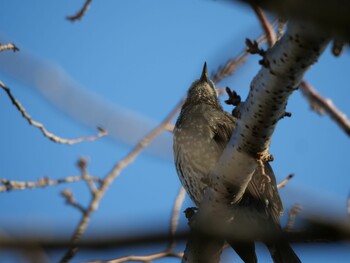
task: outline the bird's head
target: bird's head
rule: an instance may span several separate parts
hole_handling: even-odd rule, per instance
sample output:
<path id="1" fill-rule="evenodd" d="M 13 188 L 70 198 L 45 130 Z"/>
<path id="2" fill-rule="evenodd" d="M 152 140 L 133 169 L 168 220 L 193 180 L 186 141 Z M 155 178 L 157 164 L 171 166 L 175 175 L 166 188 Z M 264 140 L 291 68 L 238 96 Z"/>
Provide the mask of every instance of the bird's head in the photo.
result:
<path id="1" fill-rule="evenodd" d="M 187 97 L 187 101 L 193 103 L 205 103 L 213 105 L 219 105 L 218 95 L 215 86 L 213 82 L 209 79 L 207 71 L 207 66 L 205 62 L 204 64 L 201 76 L 199 79 L 194 81 L 190 87 L 188 91 Z"/>

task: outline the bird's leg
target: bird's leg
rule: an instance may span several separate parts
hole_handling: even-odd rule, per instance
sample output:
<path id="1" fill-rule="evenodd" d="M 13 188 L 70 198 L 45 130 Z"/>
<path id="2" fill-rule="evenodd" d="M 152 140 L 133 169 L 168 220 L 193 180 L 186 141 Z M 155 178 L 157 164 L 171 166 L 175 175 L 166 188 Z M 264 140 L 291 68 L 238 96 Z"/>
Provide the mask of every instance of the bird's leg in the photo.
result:
<path id="1" fill-rule="evenodd" d="M 259 189 L 261 193 L 264 193 L 266 187 L 266 183 L 270 183 L 271 182 L 271 178 L 266 174 L 265 169 L 265 163 L 268 162 L 273 161 L 274 159 L 274 158 L 271 154 L 266 151 L 266 152 L 258 154 L 257 163 L 258 161 L 258 168 L 256 169 L 260 169 L 261 174 L 263 177 L 261 181 L 260 188 L 261 189 Z"/>

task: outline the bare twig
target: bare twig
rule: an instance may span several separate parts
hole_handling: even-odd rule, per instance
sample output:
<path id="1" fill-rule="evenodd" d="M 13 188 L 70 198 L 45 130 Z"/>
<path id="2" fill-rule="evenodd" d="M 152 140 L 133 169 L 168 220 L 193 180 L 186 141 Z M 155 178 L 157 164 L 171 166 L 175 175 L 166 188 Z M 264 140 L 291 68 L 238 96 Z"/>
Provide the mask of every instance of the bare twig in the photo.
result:
<path id="1" fill-rule="evenodd" d="M 101 200 L 109 186 L 121 172 L 124 168 L 131 164 L 143 149 L 166 128 L 168 124 L 175 116 L 183 104 L 183 100 L 181 100 L 168 115 L 161 124 L 154 129 L 148 134 L 120 161 L 114 166 L 108 175 L 104 178 L 102 183 L 100 187 L 96 190 L 90 203 L 79 223 L 71 239 L 72 246 L 70 248 L 61 260 L 61 262 L 68 262 L 76 253 L 78 249 L 76 244 L 84 233 L 89 223 L 90 217 L 93 212 L 97 209 Z"/>
<path id="2" fill-rule="evenodd" d="M 259 45 L 256 41 L 252 41 L 248 38 L 246 38 L 245 43 L 247 47 L 247 52 L 251 54 L 258 54 L 263 57 L 265 56 L 266 52 L 266 51 L 260 48 L 259 49 Z"/>
<path id="3" fill-rule="evenodd" d="M 14 52 L 19 51 L 19 49 L 16 45 L 12 43 L 7 43 L 9 44 L 0 44 L 0 52 L 7 50 L 12 50 Z"/>
<path id="4" fill-rule="evenodd" d="M 95 135 L 88 137 L 81 137 L 73 139 L 68 139 L 62 138 L 48 131 L 43 124 L 32 119 L 32 117 L 27 113 L 25 109 L 21 104 L 12 94 L 9 88 L 7 87 L 0 81 L 0 86 L 6 93 L 10 99 L 13 104 L 27 121 L 31 125 L 37 128 L 41 131 L 43 135 L 52 141 L 57 143 L 70 145 L 85 141 L 93 141 L 108 134 L 108 132 L 107 131 L 103 129 L 98 127 L 99 132 Z"/>
<path id="5" fill-rule="evenodd" d="M 36 181 L 10 181 L 6 179 L 0 179 L 0 184 L 2 184 L 2 186 L 0 186 L 0 192 L 6 192 L 12 190 L 20 190 L 36 188 L 41 187 L 45 187 L 52 186 L 65 183 L 70 183 L 80 181 L 85 179 L 81 176 L 69 176 L 71 177 L 60 178 L 62 179 L 53 180 L 48 177 L 43 177 Z M 101 179 L 96 177 L 90 177 L 90 180 L 95 181 L 100 183 Z"/>
<path id="6" fill-rule="evenodd" d="M 251 4 L 252 8 L 254 11 L 258 19 L 259 20 L 265 34 L 269 46 L 272 47 L 276 41 L 276 35 L 273 28 L 271 24 L 268 20 L 263 12 L 257 5 L 253 4 Z"/>
<path id="7" fill-rule="evenodd" d="M 211 78 L 214 83 L 218 83 L 222 81 L 224 79 L 230 76 L 235 72 L 237 68 L 245 62 L 249 54 L 245 48 L 239 55 L 235 57 L 230 59 L 222 66 L 218 68 L 216 72 L 214 72 L 211 76 Z M 265 37 L 266 36 L 262 35 L 255 40 L 259 43 L 263 43 L 265 41 Z"/>
<path id="8" fill-rule="evenodd" d="M 289 211 L 289 216 L 286 228 L 286 231 L 291 231 L 293 228 L 295 221 L 296 217 L 302 210 L 302 208 L 300 204 L 295 204 Z"/>
<path id="9" fill-rule="evenodd" d="M 83 19 L 81 18 L 85 15 L 89 8 L 92 1 L 93 0 L 86 0 L 84 4 L 80 10 L 75 14 L 70 16 L 66 16 L 66 19 L 72 21 L 70 22 L 74 22 L 78 20 Z"/>
<path id="10" fill-rule="evenodd" d="M 286 23 L 286 20 L 284 18 L 280 17 L 278 19 L 277 34 L 277 40 L 279 40 L 282 36 L 283 35 Z"/>
<path id="11" fill-rule="evenodd" d="M 282 188 L 286 186 L 289 181 L 294 177 L 294 174 L 289 174 L 282 182 L 277 185 L 278 188 Z"/>
<path id="12" fill-rule="evenodd" d="M 184 187 L 181 186 L 178 193 L 174 203 L 172 213 L 170 227 L 170 232 L 171 236 L 175 235 L 178 223 L 180 211 L 184 201 L 186 192 L 184 188 Z"/>
<path id="13" fill-rule="evenodd" d="M 168 257 L 181 258 L 182 258 L 183 254 L 184 253 L 176 253 L 168 251 L 166 251 L 162 252 L 148 255 L 138 256 L 134 256 L 132 255 L 116 259 L 109 260 L 103 261 L 92 261 L 88 263 L 114 263 L 131 262 L 129 261 L 135 262 L 133 261 L 139 262 L 143 262 L 148 263 L 154 260 L 155 260 Z"/>
<path id="14" fill-rule="evenodd" d="M 172 237 L 175 236 L 176 231 L 178 224 L 180 212 L 182 206 L 185 199 L 185 195 L 186 193 L 185 189 L 181 186 L 178 193 L 177 197 L 175 200 L 173 207 L 170 224 L 169 230 L 170 234 Z M 168 247 L 166 251 L 173 252 L 171 251 L 175 248 L 176 244 L 175 240 L 171 240 Z"/>
<path id="15" fill-rule="evenodd" d="M 70 190 L 66 189 L 62 191 L 61 194 L 65 199 L 66 201 L 66 203 L 79 210 L 80 212 L 85 213 L 85 208 L 76 201 L 74 197 L 72 192 Z"/>
<path id="16" fill-rule="evenodd" d="M 318 94 L 316 90 L 309 84 L 305 81 L 302 81 L 301 86 L 301 91 L 305 98 L 307 99 L 311 106 L 314 111 L 321 115 L 325 113 L 327 113 L 330 117 L 332 119 L 337 123 L 340 128 L 342 128 L 345 133 L 349 136 L 350 136 L 350 121 L 345 114 L 340 111 L 333 103 L 330 99 L 323 98 L 322 96 Z"/>
<path id="17" fill-rule="evenodd" d="M 110 260 L 92 261 L 88 263 L 117 263 L 133 261 L 144 262 L 148 262 L 159 259 L 169 257 L 173 257 L 182 258 L 183 253 L 178 253 L 172 252 L 176 245 L 175 238 L 176 229 L 178 224 L 179 216 L 180 211 L 185 197 L 185 189 L 181 186 L 175 200 L 172 212 L 170 226 L 169 230 L 170 234 L 170 238 L 168 247 L 163 251 L 158 253 L 154 253 L 147 255 L 137 256 L 131 255 L 115 259 Z"/>
<path id="18" fill-rule="evenodd" d="M 243 64 L 246 60 L 249 54 L 249 52 L 245 49 L 235 57 L 230 59 L 222 66 L 218 68 L 216 72 L 214 72 L 211 76 L 212 81 L 216 84 L 220 82 L 224 79 L 232 75 L 239 66 Z M 259 44 L 263 44 L 266 40 L 264 33 L 254 40 L 255 41 Z"/>
<path id="19" fill-rule="evenodd" d="M 82 177 L 83 177 L 87 184 L 92 194 L 94 194 L 97 190 L 97 188 L 93 180 L 91 180 L 91 177 L 89 173 L 88 174 L 87 166 L 88 160 L 84 158 L 80 158 L 77 163 L 78 168 L 81 170 Z"/>
<path id="20" fill-rule="evenodd" d="M 172 133 L 174 129 L 175 125 L 171 123 L 168 123 L 168 124 L 165 128 L 166 131 L 168 131 Z"/>

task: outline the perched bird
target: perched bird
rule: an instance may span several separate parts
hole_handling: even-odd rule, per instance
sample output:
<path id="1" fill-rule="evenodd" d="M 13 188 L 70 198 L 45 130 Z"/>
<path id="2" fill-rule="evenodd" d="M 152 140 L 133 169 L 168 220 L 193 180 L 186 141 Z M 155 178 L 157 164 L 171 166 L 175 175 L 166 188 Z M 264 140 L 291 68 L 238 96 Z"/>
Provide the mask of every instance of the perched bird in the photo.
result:
<path id="1" fill-rule="evenodd" d="M 227 145 L 236 125 L 236 118 L 230 114 L 224 111 L 219 101 L 214 83 L 209 80 L 205 63 L 200 79 L 193 82 L 188 91 L 187 98 L 183 105 L 175 126 L 173 146 L 175 162 L 177 173 L 182 184 L 190 197 L 197 206 L 201 203 L 207 188 L 211 187 L 209 175 Z M 252 221 L 255 225 L 264 224 L 281 231 L 280 222 L 280 217 L 283 212 L 283 206 L 278 192 L 274 174 L 270 165 L 266 162 L 265 167 L 265 173 L 270 177 L 271 182 L 266 184 L 263 193 L 260 188 L 263 177 L 259 168 L 257 169 L 247 187 L 246 191 L 241 200 L 236 206 L 244 207 L 248 213 L 243 216 L 239 209 L 234 209 L 235 213 L 234 218 L 239 218 L 248 225 Z M 300 261 L 290 246 L 286 241 L 281 241 L 276 244 L 266 243 L 266 244 L 275 263 L 296 263 Z M 255 246 L 253 242 L 230 242 L 228 241 L 245 263 L 253 263 L 258 261 L 255 252 Z"/>

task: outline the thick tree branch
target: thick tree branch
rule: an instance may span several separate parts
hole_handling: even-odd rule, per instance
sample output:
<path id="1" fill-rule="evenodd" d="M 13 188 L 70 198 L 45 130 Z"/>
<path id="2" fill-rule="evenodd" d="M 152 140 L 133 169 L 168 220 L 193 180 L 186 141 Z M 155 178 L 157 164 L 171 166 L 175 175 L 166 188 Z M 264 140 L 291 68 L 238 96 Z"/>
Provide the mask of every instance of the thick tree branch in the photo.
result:
<path id="1" fill-rule="evenodd" d="M 316 30 L 313 26 L 303 23 L 291 23 L 286 33 L 266 54 L 264 58 L 264 65 L 252 82 L 248 97 L 241 110 L 241 115 L 234 133 L 231 138 L 230 142 L 212 175 L 214 182 L 214 189 L 211 190 L 207 200 L 217 201 L 220 203 L 227 203 L 226 196 L 231 196 L 235 192 L 235 199 L 230 201 L 235 204 L 242 196 L 249 181 L 257 165 L 256 160 L 263 158 L 267 155 L 272 135 L 278 121 L 284 114 L 286 105 L 289 97 L 292 93 L 299 85 L 305 72 L 314 63 L 321 54 L 328 42 L 327 36 Z"/>

